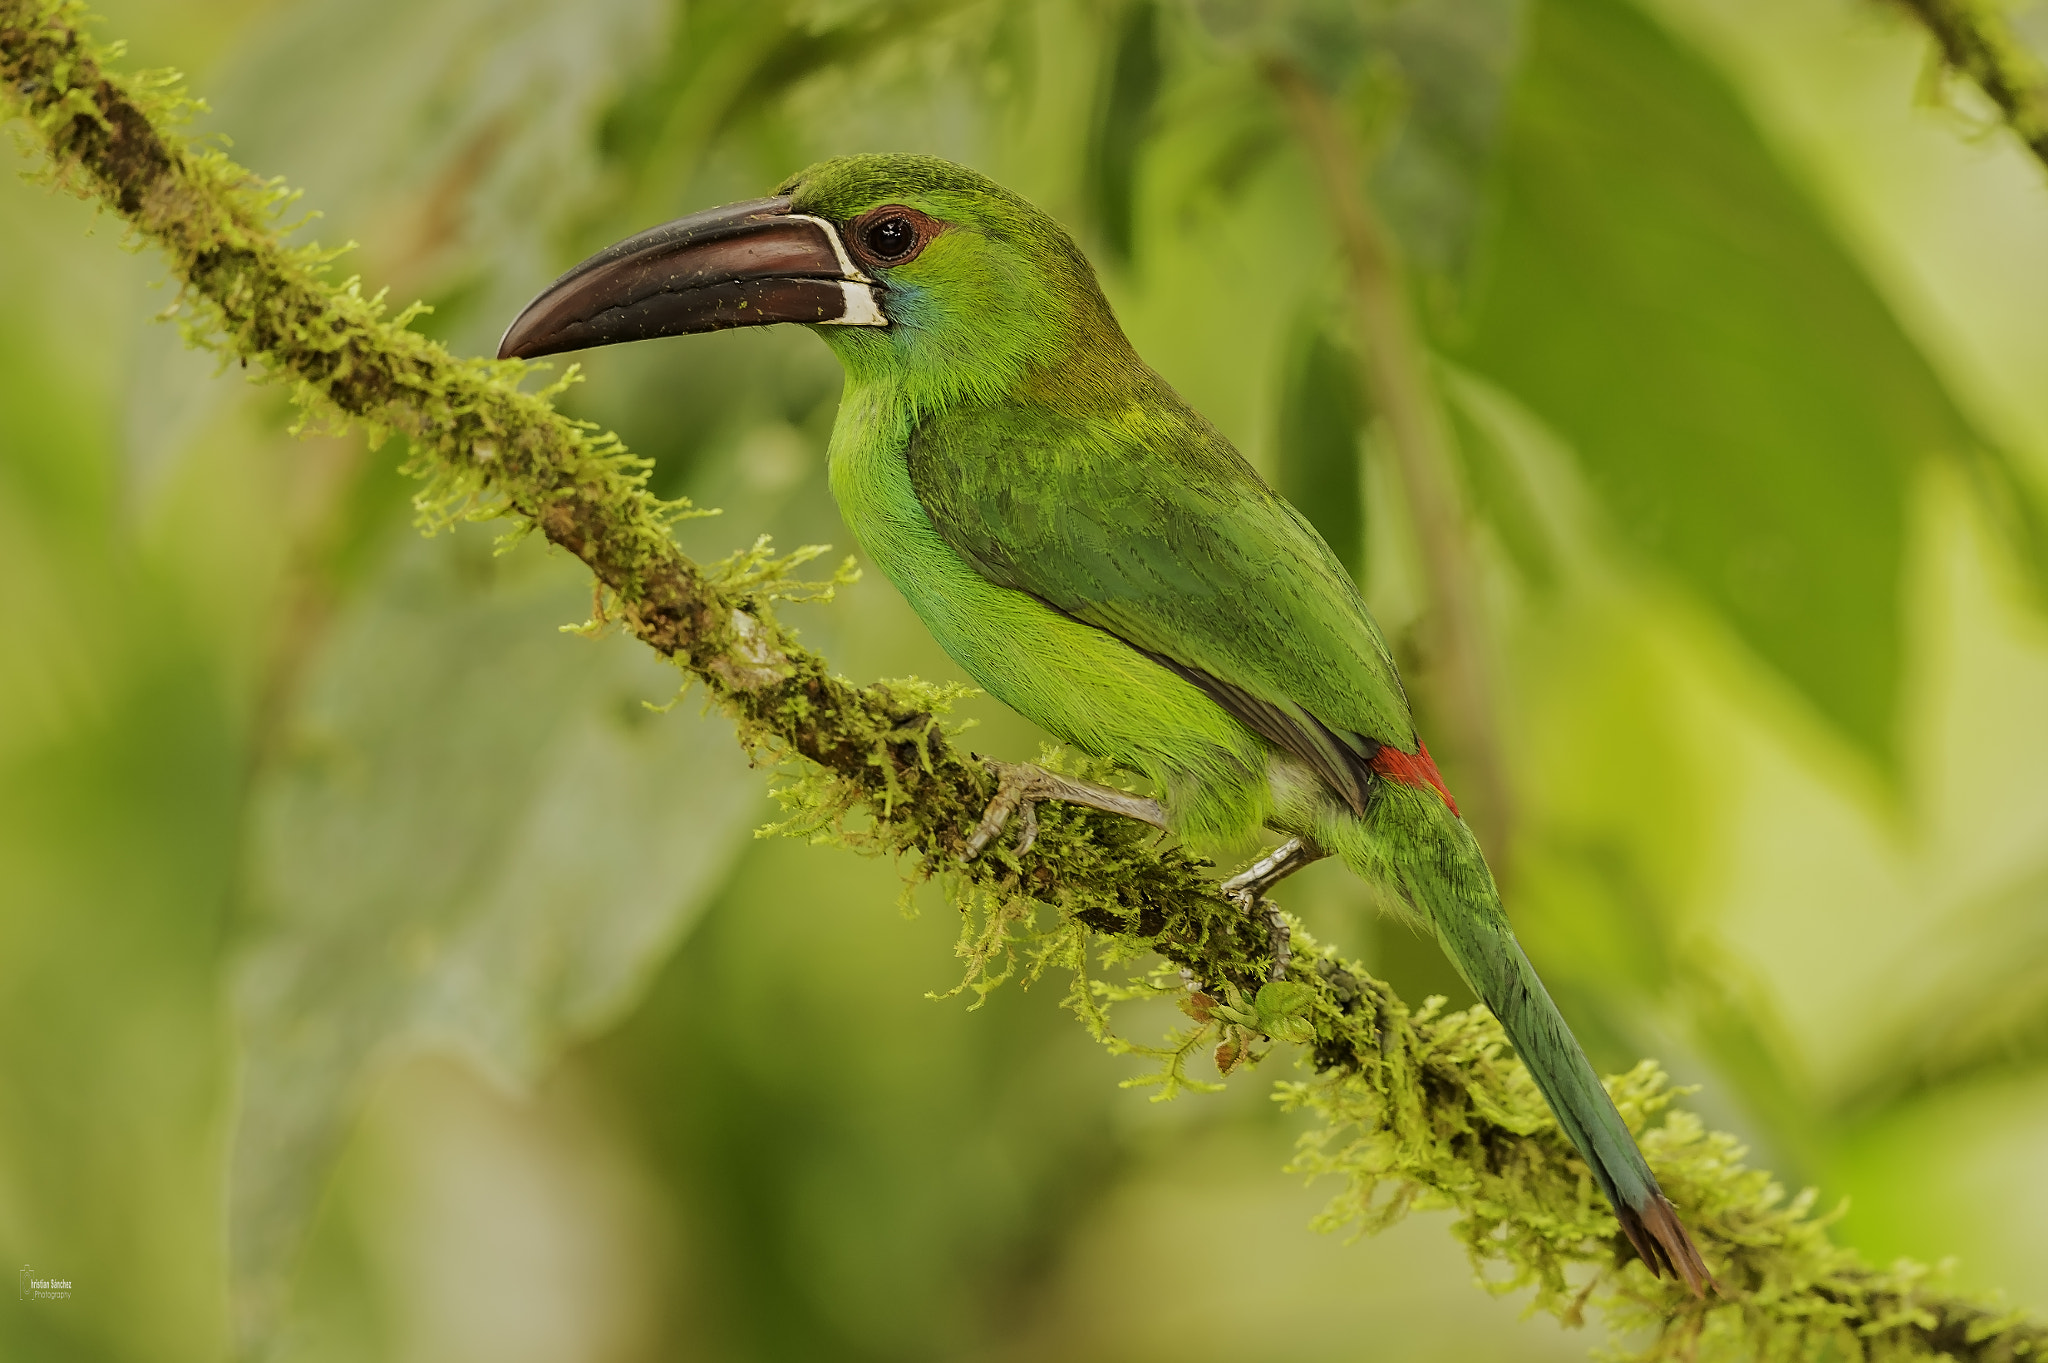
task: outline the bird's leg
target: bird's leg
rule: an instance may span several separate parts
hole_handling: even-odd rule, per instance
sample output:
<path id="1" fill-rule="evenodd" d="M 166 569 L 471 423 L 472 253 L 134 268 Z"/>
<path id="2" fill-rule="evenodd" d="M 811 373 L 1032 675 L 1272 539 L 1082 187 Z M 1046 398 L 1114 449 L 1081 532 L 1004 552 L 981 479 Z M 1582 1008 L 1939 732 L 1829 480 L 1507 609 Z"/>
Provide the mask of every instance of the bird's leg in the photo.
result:
<path id="1" fill-rule="evenodd" d="M 1283 976 L 1291 960 L 1291 933 L 1277 906 L 1265 898 L 1267 891 L 1291 874 L 1329 854 L 1304 838 L 1294 837 L 1241 873 L 1223 882 L 1220 888 L 1224 897 L 1238 904 L 1249 917 L 1265 917 L 1272 943 L 1273 959 L 1268 978 L 1275 981 Z"/>
<path id="2" fill-rule="evenodd" d="M 1037 836 L 1036 803 L 1045 800 L 1059 800 L 1133 818 L 1166 829 L 1166 815 L 1157 801 L 1097 784 L 1072 779 L 1031 764 L 1012 764 L 986 760 L 985 765 L 998 776 L 999 789 L 967 844 L 962 860 L 973 861 L 1021 809 L 1023 828 L 1016 851 L 1020 855 L 1028 851 Z"/>
<path id="3" fill-rule="evenodd" d="M 1297 871 L 1329 854 L 1301 837 L 1294 837 L 1239 874 L 1223 882 L 1220 888 L 1225 896 L 1244 902 L 1263 897 L 1268 890 Z"/>

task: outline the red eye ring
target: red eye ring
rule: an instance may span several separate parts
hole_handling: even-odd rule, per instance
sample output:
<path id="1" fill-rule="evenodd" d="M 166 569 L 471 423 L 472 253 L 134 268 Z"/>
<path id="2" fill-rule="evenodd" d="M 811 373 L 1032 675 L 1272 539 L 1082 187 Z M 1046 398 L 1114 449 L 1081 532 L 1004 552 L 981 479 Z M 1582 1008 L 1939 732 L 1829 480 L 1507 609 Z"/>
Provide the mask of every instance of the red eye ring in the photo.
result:
<path id="1" fill-rule="evenodd" d="M 901 266 L 914 259 L 947 225 L 913 208 L 898 204 L 885 204 L 869 210 L 846 224 L 844 236 L 849 250 L 862 264 L 877 267 Z"/>

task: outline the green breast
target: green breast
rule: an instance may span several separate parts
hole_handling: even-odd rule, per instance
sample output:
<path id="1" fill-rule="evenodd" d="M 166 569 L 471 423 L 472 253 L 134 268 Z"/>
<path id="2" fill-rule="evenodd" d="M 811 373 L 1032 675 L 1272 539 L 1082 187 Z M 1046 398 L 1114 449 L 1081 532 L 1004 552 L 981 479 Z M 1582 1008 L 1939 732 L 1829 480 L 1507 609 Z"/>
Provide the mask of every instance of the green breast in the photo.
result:
<path id="1" fill-rule="evenodd" d="M 906 457 L 912 429 L 906 410 L 885 387 L 850 384 L 840 410 L 830 450 L 830 482 L 838 506 L 864 551 L 912 606 L 944 650 L 984 689 L 1062 741 L 1149 776 L 1166 792 L 1210 788 L 1236 811 L 1228 821 L 1257 820 L 1264 801 L 1266 755 L 1263 743 L 1193 686 L 1120 639 L 1055 611 L 1033 595 L 987 581 L 940 538 L 912 488 Z"/>

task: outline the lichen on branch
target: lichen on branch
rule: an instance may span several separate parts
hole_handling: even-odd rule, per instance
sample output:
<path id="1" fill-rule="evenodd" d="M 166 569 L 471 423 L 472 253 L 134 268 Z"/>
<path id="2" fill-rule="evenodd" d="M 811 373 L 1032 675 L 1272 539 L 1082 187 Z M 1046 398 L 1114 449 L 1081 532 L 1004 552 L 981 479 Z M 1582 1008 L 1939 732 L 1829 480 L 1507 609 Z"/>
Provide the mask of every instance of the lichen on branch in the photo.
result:
<path id="1" fill-rule="evenodd" d="M 1327 1222 L 1376 1230 L 1418 1207 L 1450 1208 L 1472 1257 L 1498 1291 L 1533 1286 L 1538 1305 L 1574 1322 L 1590 1302 L 1641 1343 L 1641 1358 L 2020 1359 L 2048 1353 L 2048 1328 L 1936 1288 L 1916 1265 L 1875 1270 L 1832 1242 L 1809 1194 L 1787 1199 L 1766 1173 L 1744 1168 L 1736 1141 L 1671 1108 L 1675 1090 L 1649 1061 L 1610 1082 L 1616 1100 L 1726 1290 L 1702 1302 L 1635 1262 L 1597 1190 L 1488 1013 L 1410 1007 L 1297 926 L 1286 977 L 1266 982 L 1267 933 L 1220 898 L 1205 864 L 1138 824 L 1074 806 L 1048 805 L 1028 854 L 1001 845 L 970 865 L 958 857 L 995 784 L 945 727 L 948 692 L 912 681 L 857 686 L 837 677 L 774 618 L 773 601 L 807 590 L 761 544 L 707 570 L 680 553 L 669 526 L 689 509 L 650 493 L 646 465 L 614 438 L 554 412 L 549 389 L 522 391 L 525 364 L 453 356 L 330 269 L 332 256 L 284 243 L 278 220 L 289 194 L 176 132 L 188 103 L 171 77 L 120 75 L 87 30 L 79 0 L 0 0 L 0 100 L 31 127 L 50 182 L 102 205 L 163 254 L 181 287 L 174 310 L 189 338 L 288 386 L 310 420 L 405 437 L 426 523 L 504 518 L 518 534 L 536 531 L 589 566 L 599 587 L 598 621 L 616 621 L 702 684 L 750 752 L 785 772 L 786 830 L 897 858 L 916 879 L 940 879 L 961 909 L 969 988 L 984 991 L 1012 974 L 1071 973 L 1068 1004 L 1107 1045 L 1153 1057 L 1164 1094 L 1193 1083 L 1185 1064 L 1206 1051 L 1225 1073 L 1249 1067 L 1280 1045 L 1298 1045 L 1305 1077 L 1279 1086 L 1279 1099 L 1318 1118 L 1296 1167 L 1342 1180 Z M 1157 1047 L 1121 1039 L 1109 1016 L 1119 1001 L 1156 995 L 1176 999 L 1189 1023 Z"/>

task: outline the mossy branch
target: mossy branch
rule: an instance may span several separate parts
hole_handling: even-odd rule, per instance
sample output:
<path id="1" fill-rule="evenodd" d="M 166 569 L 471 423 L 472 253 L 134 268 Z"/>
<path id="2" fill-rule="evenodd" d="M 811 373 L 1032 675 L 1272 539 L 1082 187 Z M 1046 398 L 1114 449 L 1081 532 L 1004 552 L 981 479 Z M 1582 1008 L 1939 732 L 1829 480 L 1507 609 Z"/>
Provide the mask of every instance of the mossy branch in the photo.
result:
<path id="1" fill-rule="evenodd" d="M 1935 40 L 1945 65 L 1971 79 L 1994 103 L 2012 129 L 2041 162 L 2048 167 L 2048 69 L 2014 36 L 1998 8 L 1985 0 L 1897 0 L 1921 22 Z"/>
<path id="2" fill-rule="evenodd" d="M 601 610 L 702 682 L 751 752 L 786 766 L 792 830 L 899 857 L 918 876 L 944 880 L 962 907 L 971 988 L 984 991 L 1014 971 L 1072 970 L 1069 1004 L 1113 1048 L 1156 1056 L 1166 1093 L 1188 1083 L 1183 1064 L 1207 1047 L 1227 1073 L 1284 1041 L 1303 1046 L 1308 1078 L 1281 1086 L 1280 1098 L 1321 1118 L 1297 1165 L 1345 1181 L 1327 1221 L 1374 1230 L 1421 1206 L 1451 1208 L 1474 1259 L 1498 1290 L 1533 1285 L 1540 1306 L 1574 1322 L 1589 1301 L 1642 1341 L 1642 1358 L 2022 1359 L 2048 1354 L 2048 1328 L 1930 1286 L 1928 1271 L 1909 1264 L 1874 1270 L 1831 1242 L 1810 1194 L 1788 1199 L 1764 1172 L 1744 1169 L 1736 1142 L 1669 1108 L 1675 1092 L 1649 1061 L 1612 1082 L 1613 1093 L 1728 1294 L 1697 1302 L 1632 1259 L 1610 1213 L 1489 1014 L 1408 1008 L 1386 987 L 1297 931 L 1287 978 L 1266 984 L 1267 935 L 1219 898 L 1203 864 L 1133 823 L 1069 806 L 1050 806 L 1029 854 L 995 851 L 966 866 L 957 857 L 994 784 L 942 727 L 946 693 L 914 683 L 849 684 L 775 622 L 770 603 L 801 589 L 756 549 L 707 572 L 678 551 L 668 527 L 684 509 L 650 495 L 645 461 L 549 407 L 549 394 L 519 391 L 525 365 L 454 357 L 348 283 L 330 281 L 321 251 L 283 245 L 275 221 L 286 192 L 175 133 L 186 102 L 170 77 L 122 76 L 87 32 L 78 0 L 0 0 L 0 100 L 34 128 L 50 181 L 111 209 L 165 256 L 182 287 L 175 309 L 189 337 L 287 384 L 312 418 L 405 435 L 427 523 L 502 517 L 581 558 L 601 585 Z M 1173 996 L 1191 1021 L 1161 1047 L 1136 1047 L 1111 1031 L 1107 1010 L 1121 998 Z M 1114 983 L 1090 972 L 1136 962 L 1152 968 Z"/>

